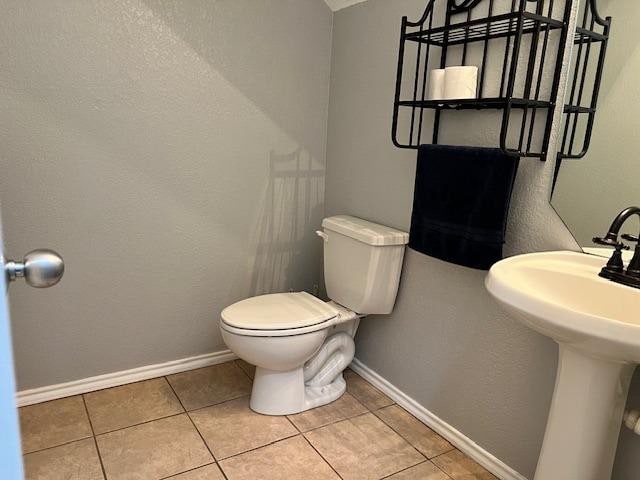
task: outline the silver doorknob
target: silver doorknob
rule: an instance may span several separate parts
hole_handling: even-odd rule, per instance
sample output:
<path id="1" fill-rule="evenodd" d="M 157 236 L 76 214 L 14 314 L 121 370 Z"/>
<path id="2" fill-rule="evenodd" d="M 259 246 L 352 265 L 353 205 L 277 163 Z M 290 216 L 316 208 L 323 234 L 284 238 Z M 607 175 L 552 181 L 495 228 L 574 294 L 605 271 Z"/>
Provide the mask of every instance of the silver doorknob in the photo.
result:
<path id="1" fill-rule="evenodd" d="M 50 287 L 58 283 L 62 278 L 64 271 L 64 262 L 61 256 L 52 250 L 46 249 L 36 249 L 26 254 L 22 262 L 8 260 L 5 264 L 5 271 L 8 282 L 16 280 L 17 278 L 24 277 L 26 282 L 31 286 L 38 288 L 45 288 Z"/>

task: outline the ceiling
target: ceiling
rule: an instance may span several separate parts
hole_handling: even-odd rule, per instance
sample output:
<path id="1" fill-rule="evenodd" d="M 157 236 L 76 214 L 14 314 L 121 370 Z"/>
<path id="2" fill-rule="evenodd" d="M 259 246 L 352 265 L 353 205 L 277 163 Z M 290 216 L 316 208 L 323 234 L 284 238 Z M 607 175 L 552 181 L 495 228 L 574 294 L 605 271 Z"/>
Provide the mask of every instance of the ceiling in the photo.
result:
<path id="1" fill-rule="evenodd" d="M 361 2 L 366 1 L 367 0 L 325 0 L 326 4 L 332 9 L 330 10 L 336 11 Z"/>

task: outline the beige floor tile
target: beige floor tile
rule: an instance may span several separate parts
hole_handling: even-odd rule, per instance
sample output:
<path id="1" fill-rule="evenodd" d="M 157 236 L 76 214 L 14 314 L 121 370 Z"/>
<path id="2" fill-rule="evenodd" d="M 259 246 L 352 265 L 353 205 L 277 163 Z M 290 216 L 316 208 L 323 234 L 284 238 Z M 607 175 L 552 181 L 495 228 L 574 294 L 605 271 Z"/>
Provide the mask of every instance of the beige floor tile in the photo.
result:
<path id="1" fill-rule="evenodd" d="M 351 395 L 346 393 L 341 397 L 332 403 L 288 417 L 300 431 L 305 432 L 313 429 L 368 412 L 367 408 L 363 405 Z"/>
<path id="2" fill-rule="evenodd" d="M 92 436 L 91 427 L 86 412 L 83 400 L 80 395 L 19 408 L 20 423 L 23 453 L 28 453 Z"/>
<path id="3" fill-rule="evenodd" d="M 100 480 L 104 479 L 93 437 L 25 455 L 24 458 L 25 480 Z"/>
<path id="4" fill-rule="evenodd" d="M 173 475 L 211 463 L 213 459 L 195 428 L 186 414 L 162 419 L 97 436 L 97 443 L 106 473 L 109 480 L 140 480 L 157 479 Z"/>
<path id="5" fill-rule="evenodd" d="M 168 380 L 176 392 L 182 403 L 187 410 L 192 410 L 219 403 L 249 394 L 251 390 L 251 382 L 239 367 L 233 362 L 226 363 L 167 376 Z"/>
<path id="6" fill-rule="evenodd" d="M 216 464 L 212 464 L 203 467 L 170 477 L 166 480 L 172 479 L 170 480 L 225 480 L 224 477 L 219 468 Z"/>
<path id="7" fill-rule="evenodd" d="M 165 378 L 157 378 L 150 380 L 139 382 L 85 394 L 85 400 L 95 434 L 103 433 L 119 429 L 155 419 L 177 414 L 184 411 Z"/>
<path id="8" fill-rule="evenodd" d="M 395 402 L 374 387 L 354 372 L 350 370 L 346 370 L 344 373 L 344 377 L 347 383 L 347 391 L 357 399 L 369 409 L 374 410 L 391 405 Z"/>
<path id="9" fill-rule="evenodd" d="M 218 460 L 254 449 L 297 434 L 297 430 L 285 417 L 261 415 L 254 412 L 249 408 L 249 397 L 238 399 L 191 412 L 190 416 L 216 458 Z"/>
<path id="10" fill-rule="evenodd" d="M 395 405 L 393 405 L 379 410 L 375 412 L 376 415 L 411 444 L 419 451 L 428 458 L 431 458 L 449 451 L 454 448 L 450 443 L 403 409 Z"/>
<path id="11" fill-rule="evenodd" d="M 443 472 L 431 462 L 425 462 L 415 466 L 386 478 L 385 480 L 450 480 L 450 477 Z"/>
<path id="12" fill-rule="evenodd" d="M 252 379 L 254 378 L 255 370 L 256 367 L 241 359 L 239 359 L 234 362 Z"/>
<path id="13" fill-rule="evenodd" d="M 309 445 L 300 435 L 283 441 L 224 460 L 219 463 L 229 480 L 281 480 L 285 479 L 298 480 L 339 480 L 339 478 L 331 468 Z"/>
<path id="14" fill-rule="evenodd" d="M 369 413 L 314 430 L 305 434 L 312 445 L 331 465 L 344 480 L 360 480 L 379 479 L 422 462 L 426 459 L 403 439 L 373 414 Z"/>
<path id="15" fill-rule="evenodd" d="M 458 450 L 454 450 L 443 455 L 436 457 L 431 460 L 437 466 L 455 480 L 497 480 L 497 478 L 481 466 Z"/>

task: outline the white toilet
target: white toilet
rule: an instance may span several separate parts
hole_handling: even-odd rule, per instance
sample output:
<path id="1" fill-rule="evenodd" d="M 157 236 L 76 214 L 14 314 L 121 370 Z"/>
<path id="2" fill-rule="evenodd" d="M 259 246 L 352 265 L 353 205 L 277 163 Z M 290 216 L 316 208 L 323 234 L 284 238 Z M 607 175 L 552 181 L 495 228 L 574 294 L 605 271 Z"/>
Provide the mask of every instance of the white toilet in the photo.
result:
<path id="1" fill-rule="evenodd" d="M 340 215 L 324 219 L 318 235 L 324 239 L 324 270 L 327 293 L 331 301 L 325 302 L 305 292 L 268 294 L 242 300 L 222 310 L 220 326 L 224 342 L 238 357 L 256 366 L 250 405 L 255 412 L 270 415 L 292 414 L 332 402 L 341 396 L 347 387 L 341 373 L 352 361 L 355 350 L 354 337 L 361 317 L 370 314 L 387 314 L 392 311 L 397 293 L 405 248 L 408 238 L 407 233 L 353 217 Z"/>

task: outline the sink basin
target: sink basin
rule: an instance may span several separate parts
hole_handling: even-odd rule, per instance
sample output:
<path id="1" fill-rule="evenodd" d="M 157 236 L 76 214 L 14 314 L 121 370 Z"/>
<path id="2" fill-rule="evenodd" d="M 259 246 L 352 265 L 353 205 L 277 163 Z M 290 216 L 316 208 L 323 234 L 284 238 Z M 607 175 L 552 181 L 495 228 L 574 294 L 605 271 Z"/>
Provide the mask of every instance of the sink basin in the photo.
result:
<path id="1" fill-rule="evenodd" d="M 572 252 L 544 252 L 511 257 L 494 265 L 486 280 L 487 289 L 503 306 L 529 327 L 560 342 L 595 355 L 621 361 L 640 362 L 640 290 L 615 283 L 597 276 L 607 259 L 595 256 Z"/>
<path id="2" fill-rule="evenodd" d="M 542 449 L 534 480 L 604 480 L 610 478 L 630 380 L 636 364 L 640 362 L 640 290 L 614 283 L 597 275 L 608 259 L 576 252 L 543 252 L 512 257 L 496 263 L 491 269 L 485 281 L 488 290 L 514 318 L 534 330 L 555 340 L 560 346 L 556 384 Z"/>

